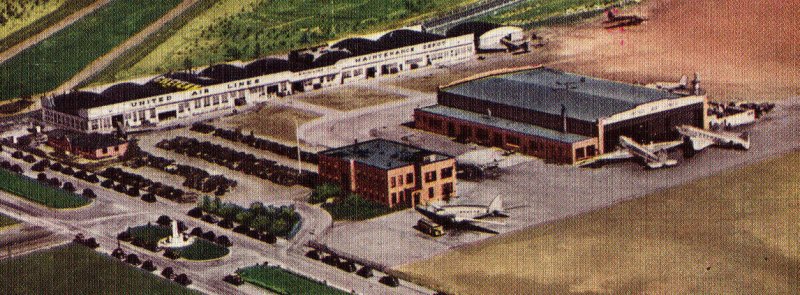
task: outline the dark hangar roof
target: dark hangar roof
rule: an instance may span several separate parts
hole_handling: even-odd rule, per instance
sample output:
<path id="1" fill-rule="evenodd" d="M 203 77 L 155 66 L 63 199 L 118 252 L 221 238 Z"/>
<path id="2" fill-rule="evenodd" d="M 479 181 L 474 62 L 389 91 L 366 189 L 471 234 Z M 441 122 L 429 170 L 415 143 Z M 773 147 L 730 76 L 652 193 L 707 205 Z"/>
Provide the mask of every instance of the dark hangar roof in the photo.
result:
<path id="1" fill-rule="evenodd" d="M 95 107 L 109 104 L 109 98 L 97 93 L 82 91 L 77 91 L 69 93 L 55 96 L 53 99 L 54 109 L 58 110 L 65 113 L 73 115 L 78 115 L 78 110 Z"/>
<path id="2" fill-rule="evenodd" d="M 129 83 L 122 83 L 114 85 L 104 90 L 101 94 L 106 97 L 106 101 L 112 103 L 122 102 L 160 95 L 169 93 L 168 90 L 150 85 L 143 85 L 127 82 Z"/>
<path id="3" fill-rule="evenodd" d="M 583 76 L 543 67 L 481 78 L 445 87 L 440 90 L 444 93 L 449 93 L 485 101 L 557 115 L 561 114 L 562 104 L 566 109 L 566 115 L 571 118 L 593 122 L 600 118 L 609 117 L 615 114 L 630 110 L 639 105 L 665 99 L 674 99 L 682 96 L 679 95 L 636 85 Z"/>
<path id="4" fill-rule="evenodd" d="M 289 70 L 289 64 L 287 60 L 280 59 L 274 58 L 266 58 L 254 61 L 245 66 L 245 70 L 247 71 L 248 75 L 252 77 L 257 76 L 270 74 Z"/>
<path id="5" fill-rule="evenodd" d="M 225 82 L 244 79 L 248 78 L 248 73 L 244 68 L 228 64 L 216 64 L 218 65 L 213 65 L 203 70 L 199 74 L 200 76 L 207 77 L 218 81 Z"/>
<path id="6" fill-rule="evenodd" d="M 402 29 L 389 32 L 378 39 L 377 42 L 383 50 L 403 47 L 440 40 L 444 38 L 444 36 L 418 31 L 406 29 Z"/>
<path id="7" fill-rule="evenodd" d="M 361 55 L 381 51 L 384 49 L 379 42 L 372 40 L 364 38 L 349 38 L 340 41 L 330 46 L 332 48 L 343 50 L 347 50 L 355 55 Z"/>
<path id="8" fill-rule="evenodd" d="M 454 37 L 466 35 L 471 33 L 474 34 L 475 38 L 478 38 L 485 33 L 494 29 L 501 27 L 501 25 L 494 24 L 485 22 L 479 22 L 467 22 L 459 24 L 449 29 L 446 33 L 446 37 Z"/>
<path id="9" fill-rule="evenodd" d="M 383 139 L 374 139 L 372 140 L 363 142 L 338 148 L 327 150 L 319 153 L 328 156 L 347 160 L 351 159 L 363 164 L 386 170 L 407 166 L 419 162 L 423 162 L 429 157 L 430 162 L 434 162 L 452 158 L 449 156 L 441 154 L 400 143 Z"/>

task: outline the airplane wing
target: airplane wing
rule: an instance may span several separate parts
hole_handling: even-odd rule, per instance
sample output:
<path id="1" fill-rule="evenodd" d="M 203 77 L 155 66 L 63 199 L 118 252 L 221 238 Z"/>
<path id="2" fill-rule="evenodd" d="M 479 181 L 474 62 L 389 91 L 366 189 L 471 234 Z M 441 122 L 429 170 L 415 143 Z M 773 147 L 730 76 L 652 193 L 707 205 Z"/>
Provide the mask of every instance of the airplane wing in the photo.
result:
<path id="1" fill-rule="evenodd" d="M 668 150 L 674 148 L 683 144 L 683 141 L 670 141 L 668 142 L 664 142 L 654 143 L 647 145 L 645 145 L 646 148 L 653 152 Z"/>
<path id="2" fill-rule="evenodd" d="M 619 150 L 603 154 L 584 160 L 577 162 L 578 166 L 585 166 L 604 161 L 618 160 L 627 159 L 634 157 L 627 149 L 621 149 Z"/>
<path id="3" fill-rule="evenodd" d="M 484 223 L 496 225 L 501 225 L 505 226 L 506 224 L 502 222 L 498 222 L 486 220 L 471 218 L 455 218 L 454 221 L 463 223 L 464 222 L 468 222 L 473 223 L 471 222 Z"/>
<path id="4" fill-rule="evenodd" d="M 711 140 L 706 139 L 697 137 L 692 137 L 690 140 L 692 144 L 692 146 L 695 151 L 699 151 L 704 149 L 714 144 L 715 143 Z"/>

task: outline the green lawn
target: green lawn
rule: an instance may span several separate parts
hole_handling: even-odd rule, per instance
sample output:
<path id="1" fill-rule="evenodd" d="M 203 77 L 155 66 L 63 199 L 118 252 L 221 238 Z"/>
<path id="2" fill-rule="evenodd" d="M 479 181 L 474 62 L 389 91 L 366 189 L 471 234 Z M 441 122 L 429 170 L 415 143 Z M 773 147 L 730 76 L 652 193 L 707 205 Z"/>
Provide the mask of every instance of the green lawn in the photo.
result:
<path id="1" fill-rule="evenodd" d="M 399 0 L 395 1 L 377 0 L 365 0 L 361 1 L 345 0 L 322 1 L 316 0 L 290 0 L 276 1 L 254 0 L 222 0 L 182 28 L 133 66 L 114 75 L 121 79 L 157 73 L 175 69 L 182 69 L 187 58 L 195 66 L 211 64 L 229 60 L 248 60 L 260 56 L 285 52 L 290 50 L 362 33 L 376 32 L 407 25 L 455 7 L 472 3 L 477 0 Z"/>
<path id="2" fill-rule="evenodd" d="M 52 90 L 76 74 L 88 64 L 104 54 L 161 16 L 180 2 L 179 0 L 115 0 L 89 15 L 58 32 L 0 65 L 0 100 L 46 92 Z"/>
<path id="3" fill-rule="evenodd" d="M 137 238 L 147 243 L 155 243 L 162 239 L 167 237 L 171 235 L 171 228 L 162 226 L 154 225 L 149 226 L 145 225 L 131 228 L 130 233 L 133 238 Z"/>
<path id="4" fill-rule="evenodd" d="M 252 266 L 237 271 L 243 279 L 247 282 L 272 291 L 279 294 L 349 294 L 347 293 L 311 280 L 307 278 L 288 272 L 277 267 L 269 266 Z"/>
<path id="5" fill-rule="evenodd" d="M 7 226 L 14 225 L 19 223 L 20 222 L 8 216 L 1 214 L 0 215 L 0 228 L 6 227 Z"/>
<path id="6" fill-rule="evenodd" d="M 83 206 L 91 202 L 90 200 L 79 195 L 66 191 L 45 185 L 33 179 L 2 169 L 0 169 L 0 189 L 4 190 L 30 200 L 44 205 L 48 207 L 61 209 L 70 208 L 75 208 Z"/>
<path id="7" fill-rule="evenodd" d="M 524 26 L 540 22 L 546 19 L 556 17 L 575 14 L 595 10 L 602 9 L 610 5 L 622 2 L 618 0 L 548 0 L 544 1 L 538 0 L 528 0 L 523 3 L 506 8 L 481 18 L 481 20 L 496 23 L 500 23 L 509 25 Z"/>
<path id="8" fill-rule="evenodd" d="M 43 295 L 56 294 L 200 294 L 162 278 L 127 265 L 106 255 L 100 254 L 88 248 L 74 244 L 9 259 L 0 260 L 0 294 L 38 294 Z"/>
<path id="9" fill-rule="evenodd" d="M 193 244 L 187 247 L 181 248 L 177 250 L 180 252 L 182 258 L 189 260 L 207 260 L 219 258 L 224 256 L 230 253 L 229 249 L 203 239 L 198 238 Z"/>
<path id="10" fill-rule="evenodd" d="M 373 218 L 400 210 L 405 209 L 405 207 L 399 206 L 394 208 L 390 208 L 382 204 L 366 200 L 359 196 L 355 195 L 350 195 L 344 199 L 335 201 L 333 204 L 323 204 L 322 207 L 330 213 L 334 220 L 346 220 L 359 221 Z"/>

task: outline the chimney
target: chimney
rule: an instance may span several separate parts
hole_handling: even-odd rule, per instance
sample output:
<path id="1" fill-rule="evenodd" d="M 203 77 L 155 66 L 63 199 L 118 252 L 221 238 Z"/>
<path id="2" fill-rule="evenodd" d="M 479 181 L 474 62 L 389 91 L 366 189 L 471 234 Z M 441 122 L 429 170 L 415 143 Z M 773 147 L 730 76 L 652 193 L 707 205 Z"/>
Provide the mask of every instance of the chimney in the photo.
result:
<path id="1" fill-rule="evenodd" d="M 562 126 L 562 131 L 563 133 L 567 133 L 567 123 L 566 108 L 564 104 L 562 104 L 561 107 Z"/>
<path id="2" fill-rule="evenodd" d="M 692 81 L 692 94 L 695 95 L 699 95 L 700 93 L 700 77 L 699 73 L 695 72 L 694 74 L 694 78 Z"/>

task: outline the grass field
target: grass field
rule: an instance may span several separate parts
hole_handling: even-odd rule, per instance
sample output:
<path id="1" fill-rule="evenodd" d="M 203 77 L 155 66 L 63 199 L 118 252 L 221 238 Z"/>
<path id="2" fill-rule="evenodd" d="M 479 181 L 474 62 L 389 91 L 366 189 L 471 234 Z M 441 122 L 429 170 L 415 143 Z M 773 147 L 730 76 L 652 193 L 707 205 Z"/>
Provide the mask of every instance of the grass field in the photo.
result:
<path id="1" fill-rule="evenodd" d="M 255 135 L 269 137 L 289 143 L 294 143 L 296 131 L 294 121 L 301 125 L 306 122 L 320 117 L 315 114 L 291 108 L 279 106 L 266 106 L 256 111 L 223 119 L 221 124 L 227 127 L 236 128 L 241 128 L 243 132 L 247 133 L 253 131 Z M 213 125 L 220 125 L 218 122 Z"/>
<path id="2" fill-rule="evenodd" d="M 180 0 L 157 1 L 153 0 L 140 1 L 128 0 L 117 0 L 110 3 L 7 61 L 0 65 L 0 100 L 46 92 L 55 88 L 81 70 L 92 61 L 101 56 L 158 18 L 176 5 Z"/>
<path id="3" fill-rule="evenodd" d="M 74 244 L 10 259 L 0 260 L 0 284 L 3 294 L 40 294 L 44 295 L 53 294 L 199 294 L 167 280 L 127 265 L 108 256 L 100 254 L 88 248 Z"/>
<path id="4" fill-rule="evenodd" d="M 190 22 L 132 67 L 115 74 L 118 78 L 128 78 L 182 68 L 187 58 L 196 66 L 216 63 L 228 60 L 248 60 L 259 56 L 283 52 L 359 33 L 376 32 L 412 23 L 425 17 L 454 7 L 471 3 L 476 0 L 400 0 L 396 1 L 374 0 L 357 1 L 347 0 L 324 1 L 305 0 L 268 1 L 264 0 L 223 0 Z"/>
<path id="5" fill-rule="evenodd" d="M 0 215 L 0 229 L 1 229 L 8 226 L 17 224 L 20 222 L 8 216 L 1 214 Z"/>
<path id="6" fill-rule="evenodd" d="M 525 26 L 529 24 L 544 20 L 548 18 L 579 13 L 594 10 L 602 9 L 612 4 L 622 2 L 618 0 L 553 0 L 543 1 L 529 0 L 524 3 L 500 10 L 494 13 L 481 18 L 481 20 L 496 23 L 511 25 Z"/>
<path id="7" fill-rule="evenodd" d="M 117 58 L 109 65 L 79 85 L 79 88 L 93 84 L 101 84 L 114 82 L 123 79 L 118 74 L 123 72 L 132 67 L 146 56 L 161 44 L 174 35 L 186 25 L 191 25 L 190 21 L 204 13 L 211 7 L 219 1 L 216 0 L 198 0 L 192 7 L 188 8 L 185 12 L 166 23 L 160 28 L 136 46 L 127 50 L 127 51 Z"/>
<path id="8" fill-rule="evenodd" d="M 800 173 L 796 168 L 800 161 L 800 153 L 796 152 L 786 156 L 714 176 L 587 214 L 514 233 L 455 250 L 429 260 L 400 267 L 399 271 L 408 274 L 416 281 L 458 294 L 513 293 L 611 293 L 634 294 L 666 293 L 725 294 L 766 294 L 793 293 L 800 289 L 800 246 L 797 242 L 800 231 Z"/>
<path id="9" fill-rule="evenodd" d="M 59 22 L 71 14 L 83 8 L 97 0 L 72 0 L 68 1 L 60 0 L 51 0 L 32 10 L 21 18 L 8 22 L 0 27 L 0 51 L 3 51 Z"/>
<path id="10" fill-rule="evenodd" d="M 252 266 L 237 271 L 243 279 L 247 282 L 272 291 L 279 294 L 349 294 L 339 290 L 291 273 L 276 267 L 268 266 Z"/>
<path id="11" fill-rule="evenodd" d="M 343 111 L 347 111 L 401 100 L 405 97 L 391 93 L 383 92 L 367 88 L 336 88 L 332 89 L 323 89 L 318 92 L 308 96 L 303 97 L 301 100 L 305 102 Z"/>
<path id="12" fill-rule="evenodd" d="M 91 202 L 90 200 L 73 193 L 45 185 L 33 179 L 2 169 L 0 169 L 0 189 L 4 190 L 34 202 L 39 203 L 48 207 L 61 209 L 70 208 L 75 208 L 83 206 Z"/>
<path id="13" fill-rule="evenodd" d="M 53 12 L 61 6 L 66 1 L 62 0 L 47 0 L 37 3 L 32 1 L 18 0 L 8 0 L 0 3 L 0 39 L 3 39 L 12 33 L 35 22 L 45 16 Z"/>

